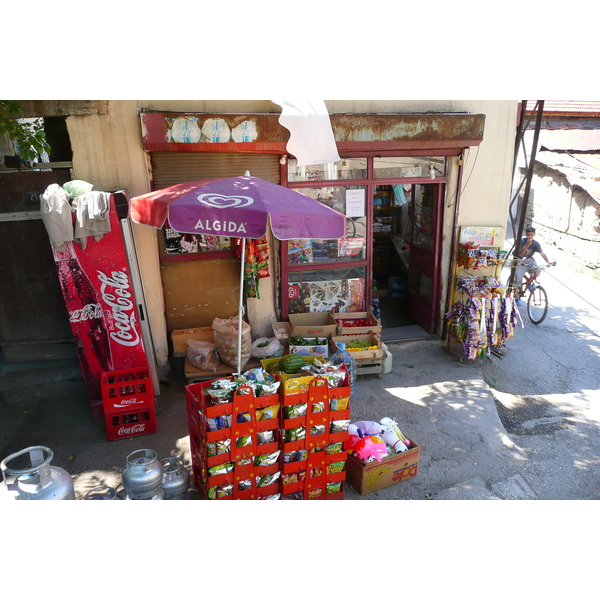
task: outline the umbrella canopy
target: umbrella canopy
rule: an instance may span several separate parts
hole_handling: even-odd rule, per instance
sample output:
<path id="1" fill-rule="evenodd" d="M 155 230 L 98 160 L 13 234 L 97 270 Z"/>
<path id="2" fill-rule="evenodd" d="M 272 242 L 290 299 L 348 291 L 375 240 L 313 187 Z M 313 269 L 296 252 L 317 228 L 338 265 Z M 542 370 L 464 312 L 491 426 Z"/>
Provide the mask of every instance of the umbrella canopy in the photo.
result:
<path id="1" fill-rule="evenodd" d="M 248 172 L 242 177 L 197 181 L 179 184 L 130 199 L 129 210 L 130 218 L 136 223 L 162 228 L 168 218 L 170 227 L 182 233 L 217 235 L 242 238 L 242 263 L 240 279 L 237 374 L 241 372 L 241 340 L 243 308 L 243 283 L 245 238 L 258 239 L 265 236 L 269 220 L 274 236 L 281 240 L 300 238 L 313 238 L 334 239 L 344 237 L 346 233 L 346 220 L 345 216 L 313 199 L 293 190 L 250 176 Z"/>
<path id="2" fill-rule="evenodd" d="M 258 239 L 265 235 L 269 218 L 273 234 L 280 240 L 300 238 L 342 238 L 346 233 L 345 216 L 309 197 L 288 188 L 248 175 L 226 179 L 197 181 L 179 184 L 130 199 L 130 217 L 134 222 L 161 228 L 168 217 L 170 226 L 181 233 L 189 233 Z"/>

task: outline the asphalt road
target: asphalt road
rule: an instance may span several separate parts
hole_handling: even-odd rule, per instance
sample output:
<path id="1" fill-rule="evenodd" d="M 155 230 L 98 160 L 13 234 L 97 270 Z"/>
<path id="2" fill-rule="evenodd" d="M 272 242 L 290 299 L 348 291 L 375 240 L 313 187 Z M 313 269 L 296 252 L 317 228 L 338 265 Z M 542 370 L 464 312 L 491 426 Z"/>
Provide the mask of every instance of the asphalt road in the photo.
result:
<path id="1" fill-rule="evenodd" d="M 525 302 L 520 311 L 523 321 L 507 344 L 507 356 L 482 362 L 483 377 L 492 390 L 499 417 L 513 441 L 527 456 L 524 466 L 523 476 L 539 497 L 549 499 L 579 499 L 600 498 L 600 299 L 600 280 L 594 278 L 591 273 L 560 253 L 548 249 L 547 255 L 558 260 L 557 266 L 544 272 L 539 280 L 548 293 L 550 307 L 547 318 L 537 327 L 528 320 Z"/>

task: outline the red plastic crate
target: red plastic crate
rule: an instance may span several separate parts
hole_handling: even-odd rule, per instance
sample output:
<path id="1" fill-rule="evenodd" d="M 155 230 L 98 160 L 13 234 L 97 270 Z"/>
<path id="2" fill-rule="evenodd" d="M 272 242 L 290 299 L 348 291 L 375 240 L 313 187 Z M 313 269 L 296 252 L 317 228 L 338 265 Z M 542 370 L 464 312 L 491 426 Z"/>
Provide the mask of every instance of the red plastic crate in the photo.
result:
<path id="1" fill-rule="evenodd" d="M 186 402 L 188 414 L 188 427 L 191 439 L 195 439 L 199 451 L 202 455 L 207 466 L 211 466 L 273 452 L 279 449 L 279 415 L 271 419 L 258 420 L 256 411 L 271 406 L 277 406 L 280 411 L 280 398 L 277 394 L 255 397 L 251 387 L 242 386 L 234 393 L 232 402 L 215 406 L 208 405 L 204 389 L 213 382 L 203 382 L 186 386 Z M 231 439 L 230 452 L 208 457 L 208 444 L 225 440 Z M 231 426 L 214 431 L 207 431 L 208 420 L 218 417 L 226 417 L 231 419 Z M 260 443 L 261 433 L 274 431 L 273 442 Z M 236 416 L 245 412 L 250 416 L 250 420 L 238 424 Z M 249 445 L 237 447 L 236 440 L 248 435 Z M 249 393 L 238 393 L 245 391 Z"/>
<path id="2" fill-rule="evenodd" d="M 156 416 L 154 406 L 150 405 L 134 411 L 126 412 L 120 410 L 109 412 L 105 412 L 105 419 L 107 436 L 109 441 L 156 433 L 157 429 Z"/>
<path id="3" fill-rule="evenodd" d="M 136 368 L 105 372 L 101 376 L 101 386 L 102 400 L 105 413 L 119 411 L 130 413 L 145 407 L 154 407 L 154 396 L 152 382 L 147 369 L 143 368 Z"/>
<path id="4" fill-rule="evenodd" d="M 281 493 L 283 497 L 292 494 L 300 495 L 304 500 L 321 499 L 343 499 L 344 494 L 343 487 L 346 476 L 346 466 L 347 452 L 343 451 L 335 454 L 328 454 L 322 449 L 307 451 L 306 460 L 281 464 Z M 342 469 L 336 472 L 330 472 L 329 467 L 335 463 L 344 463 Z M 330 488 L 340 482 L 339 491 L 333 493 Z"/>

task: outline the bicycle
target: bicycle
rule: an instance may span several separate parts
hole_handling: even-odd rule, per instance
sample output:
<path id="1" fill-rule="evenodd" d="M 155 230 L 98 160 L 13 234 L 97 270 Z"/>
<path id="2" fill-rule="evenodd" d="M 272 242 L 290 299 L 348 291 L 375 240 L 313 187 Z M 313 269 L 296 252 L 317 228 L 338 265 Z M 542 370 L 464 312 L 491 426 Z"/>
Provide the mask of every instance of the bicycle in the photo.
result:
<path id="1" fill-rule="evenodd" d="M 530 275 L 525 273 L 525 279 L 520 288 L 510 283 L 507 288 L 513 290 L 515 295 L 522 299 L 528 290 L 529 292 L 527 299 L 527 313 L 530 320 L 534 325 L 538 325 L 542 323 L 546 317 L 548 312 L 548 296 L 544 287 L 540 285 L 538 280 L 539 276 L 544 269 L 554 266 L 557 263 L 548 263 L 550 264 L 532 266 L 530 270 L 534 272 Z M 512 265 L 519 266 L 522 259 L 514 259 Z"/>

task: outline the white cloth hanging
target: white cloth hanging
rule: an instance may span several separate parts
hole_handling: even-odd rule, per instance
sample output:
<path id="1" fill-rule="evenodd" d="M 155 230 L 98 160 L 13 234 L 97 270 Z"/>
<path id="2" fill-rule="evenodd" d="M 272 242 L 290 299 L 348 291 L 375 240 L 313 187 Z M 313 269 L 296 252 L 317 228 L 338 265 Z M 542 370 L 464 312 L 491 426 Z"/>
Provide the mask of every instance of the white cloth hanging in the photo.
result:
<path id="1" fill-rule="evenodd" d="M 75 211 L 76 217 L 74 237 L 85 251 L 87 243 L 87 238 L 93 235 L 96 242 L 103 238 L 103 234 L 111 232 L 110 217 L 110 193 L 98 191 L 92 191 L 84 195 L 74 198 L 73 203 L 73 207 Z"/>
<path id="2" fill-rule="evenodd" d="M 279 123 L 290 131 L 290 138 L 286 146 L 289 153 L 297 158 L 297 166 L 303 166 L 315 164 L 334 163 L 340 160 L 331 124 L 329 113 L 323 100 L 271 100 L 282 107 L 282 112 L 279 118 Z"/>
<path id="3" fill-rule="evenodd" d="M 59 251 L 64 251 L 65 242 L 74 240 L 73 219 L 73 210 L 69 202 L 69 194 L 57 184 L 50 184 L 43 194 L 40 205 L 41 211 L 41 216 L 49 236 L 51 242 L 55 249 Z"/>

